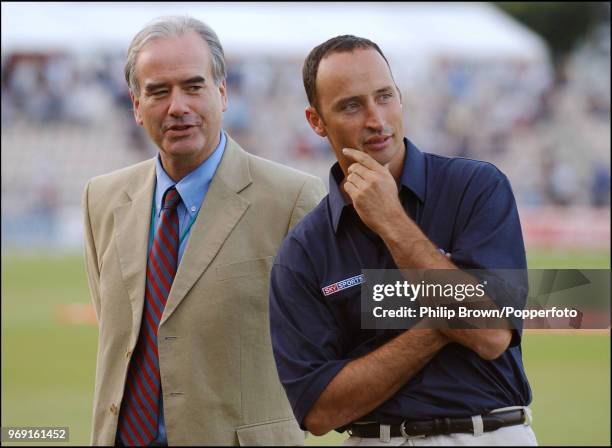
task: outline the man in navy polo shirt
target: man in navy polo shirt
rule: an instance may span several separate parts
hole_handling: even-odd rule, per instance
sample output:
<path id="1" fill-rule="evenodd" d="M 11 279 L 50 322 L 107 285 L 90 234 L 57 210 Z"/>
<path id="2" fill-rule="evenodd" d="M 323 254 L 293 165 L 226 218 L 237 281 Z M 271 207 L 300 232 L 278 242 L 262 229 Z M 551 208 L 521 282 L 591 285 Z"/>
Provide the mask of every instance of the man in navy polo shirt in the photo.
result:
<path id="1" fill-rule="evenodd" d="M 270 290 L 271 336 L 279 375 L 300 426 L 318 436 L 333 430 L 349 430 L 348 445 L 377 443 L 439 445 L 537 445 L 536 439 L 529 425 L 531 393 L 521 360 L 521 329 L 459 329 L 361 330 L 359 282 L 347 281 L 347 288 L 333 288 L 338 282 L 358 277 L 364 269 L 526 269 L 525 251 L 514 197 L 507 177 L 490 163 L 423 153 L 404 137 L 401 97 L 384 54 L 374 42 L 353 36 L 338 36 L 313 49 L 303 65 L 303 79 L 309 102 L 305 116 L 317 135 L 328 138 L 338 160 L 330 172 L 330 194 L 287 235 L 273 265 Z"/>

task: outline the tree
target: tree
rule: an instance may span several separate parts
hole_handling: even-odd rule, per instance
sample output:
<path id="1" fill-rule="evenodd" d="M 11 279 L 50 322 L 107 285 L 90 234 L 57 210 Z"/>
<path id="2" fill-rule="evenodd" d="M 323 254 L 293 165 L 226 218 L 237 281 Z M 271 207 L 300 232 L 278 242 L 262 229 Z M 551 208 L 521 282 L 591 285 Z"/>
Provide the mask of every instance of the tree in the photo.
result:
<path id="1" fill-rule="evenodd" d="M 551 51 L 551 55 L 556 68 L 561 68 L 565 59 L 579 41 L 588 36 L 599 23 L 610 20 L 610 6 L 608 2 L 495 2 L 495 5 L 540 35 L 547 43 Z"/>

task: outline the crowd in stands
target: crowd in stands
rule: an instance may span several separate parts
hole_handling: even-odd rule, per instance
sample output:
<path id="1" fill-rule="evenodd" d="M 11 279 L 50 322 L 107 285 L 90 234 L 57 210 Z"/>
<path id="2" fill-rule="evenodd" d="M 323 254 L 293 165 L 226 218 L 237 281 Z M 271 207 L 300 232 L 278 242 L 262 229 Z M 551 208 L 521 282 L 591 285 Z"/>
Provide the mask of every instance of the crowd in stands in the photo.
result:
<path id="1" fill-rule="evenodd" d="M 519 60 L 470 59 L 444 56 L 433 58 L 424 76 L 406 82 L 399 76 L 396 80 L 402 92 L 408 137 L 424 151 L 485 160 L 497 164 L 510 178 L 519 203 L 530 205 L 590 205 L 599 207 L 610 206 L 610 55 L 608 26 L 607 38 L 594 39 L 579 48 L 555 75 L 549 63 L 531 63 Z M 133 119 L 132 108 L 123 73 L 124 55 L 120 52 L 89 55 L 85 57 L 59 53 L 15 53 L 2 55 L 2 129 L 9 132 L 16 123 L 27 122 L 33 134 L 39 129 L 66 122 L 82 128 L 104 127 L 111 118 L 122 123 L 124 151 L 133 151 L 140 160 L 155 155 L 155 149 Z M 258 155 L 303 168 L 313 161 L 327 168 L 333 159 L 328 144 L 309 129 L 303 112 L 306 101 L 301 78 L 301 58 L 239 57 L 227 55 L 229 108 L 224 117 L 224 126 L 236 140 Z M 5 147 L 2 151 L 20 151 L 17 146 Z"/>

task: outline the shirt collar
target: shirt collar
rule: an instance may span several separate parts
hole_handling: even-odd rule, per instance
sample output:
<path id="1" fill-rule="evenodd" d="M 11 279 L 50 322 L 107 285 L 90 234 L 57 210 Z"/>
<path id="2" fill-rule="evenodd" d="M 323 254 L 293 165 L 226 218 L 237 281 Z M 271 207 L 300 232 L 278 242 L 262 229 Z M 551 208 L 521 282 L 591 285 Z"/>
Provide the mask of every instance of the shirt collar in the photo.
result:
<path id="1" fill-rule="evenodd" d="M 426 190 L 426 165 L 425 156 L 411 141 L 404 137 L 404 141 L 406 148 L 406 154 L 401 179 L 401 184 L 415 194 L 421 202 L 424 202 Z"/>
<path id="2" fill-rule="evenodd" d="M 177 183 L 170 178 L 162 166 L 159 154 L 156 160 L 156 178 L 157 182 L 155 195 L 156 213 L 161 213 L 161 204 L 164 194 L 168 188 L 175 186 L 185 207 L 193 219 L 197 215 L 208 189 L 214 175 L 223 155 L 227 139 L 224 132 L 222 130 L 219 144 L 207 159 L 200 164 L 196 169 L 183 178 Z"/>
<path id="3" fill-rule="evenodd" d="M 340 190 L 340 184 L 344 178 L 344 174 L 342 171 L 338 162 L 336 162 L 331 168 L 329 178 L 329 202 L 333 229 L 336 234 L 337 232 L 343 209 L 351 204 L 345 199 Z"/>
<path id="4" fill-rule="evenodd" d="M 413 192 L 422 203 L 425 199 L 426 181 L 425 156 L 421 151 L 406 138 L 404 138 L 404 142 L 406 149 L 406 153 L 401 178 L 401 185 Z M 341 169 L 337 161 L 331 168 L 329 178 L 329 201 L 333 230 L 337 234 L 339 224 L 344 208 L 351 205 L 344 197 L 340 190 L 340 184 L 344 178 L 344 174 Z"/>

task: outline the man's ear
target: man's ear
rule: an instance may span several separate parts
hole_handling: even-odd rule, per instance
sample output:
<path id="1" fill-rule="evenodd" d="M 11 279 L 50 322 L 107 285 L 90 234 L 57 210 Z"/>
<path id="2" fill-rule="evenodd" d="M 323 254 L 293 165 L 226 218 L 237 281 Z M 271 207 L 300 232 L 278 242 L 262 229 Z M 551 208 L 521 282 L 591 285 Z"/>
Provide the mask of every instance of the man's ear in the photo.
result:
<path id="1" fill-rule="evenodd" d="M 305 115 L 307 120 L 309 124 L 316 134 L 322 137 L 327 137 L 327 133 L 324 121 L 314 107 L 308 106 L 305 110 Z"/>
<path id="2" fill-rule="evenodd" d="M 228 107 L 228 99 L 226 85 L 226 80 L 224 79 L 219 83 L 218 88 L 219 90 L 222 103 L 222 110 L 223 112 L 227 111 Z"/>
<path id="3" fill-rule="evenodd" d="M 142 126 L 143 125 L 143 121 L 141 117 L 140 110 L 140 102 L 139 100 L 130 89 L 129 93 L 133 106 L 133 111 L 135 119 L 138 124 Z"/>
<path id="4" fill-rule="evenodd" d="M 403 100 L 401 91 L 395 82 L 394 83 L 395 87 L 399 97 L 400 107 L 403 107 Z"/>

